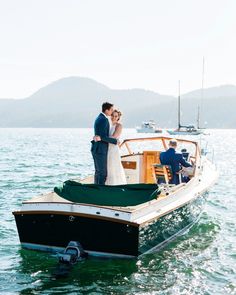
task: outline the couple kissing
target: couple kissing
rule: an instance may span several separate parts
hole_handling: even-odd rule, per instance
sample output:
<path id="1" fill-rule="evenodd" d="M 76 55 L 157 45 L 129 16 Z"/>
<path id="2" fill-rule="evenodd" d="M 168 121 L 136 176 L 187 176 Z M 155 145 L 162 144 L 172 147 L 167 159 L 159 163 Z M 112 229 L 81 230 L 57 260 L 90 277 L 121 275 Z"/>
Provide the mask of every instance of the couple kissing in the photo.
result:
<path id="1" fill-rule="evenodd" d="M 121 112 L 113 107 L 113 104 L 106 102 L 102 104 L 102 112 L 98 116 L 95 121 L 94 126 L 94 137 L 91 143 L 92 143 L 91 152 L 93 157 L 95 169 L 94 183 L 101 185 L 119 185 L 127 183 L 123 167 L 121 163 L 121 160 L 119 148 L 119 139 L 122 132 L 122 124 L 119 122 L 121 117 Z"/>

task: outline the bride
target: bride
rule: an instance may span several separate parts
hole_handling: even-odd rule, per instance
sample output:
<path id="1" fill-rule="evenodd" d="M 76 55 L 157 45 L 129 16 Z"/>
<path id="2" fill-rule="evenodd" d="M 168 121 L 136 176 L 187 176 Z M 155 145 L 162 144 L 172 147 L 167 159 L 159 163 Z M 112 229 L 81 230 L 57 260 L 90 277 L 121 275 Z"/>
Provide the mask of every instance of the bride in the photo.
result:
<path id="1" fill-rule="evenodd" d="M 108 148 L 107 163 L 107 178 L 105 184 L 108 185 L 116 185 L 127 184 L 125 173 L 123 167 L 121 163 L 121 159 L 120 154 L 119 145 L 109 144 Z M 120 136 L 122 132 L 122 124 L 119 122 L 122 114 L 119 110 L 115 109 L 112 113 L 111 116 L 111 120 L 110 131 L 109 136 L 115 138 L 119 140 Z"/>

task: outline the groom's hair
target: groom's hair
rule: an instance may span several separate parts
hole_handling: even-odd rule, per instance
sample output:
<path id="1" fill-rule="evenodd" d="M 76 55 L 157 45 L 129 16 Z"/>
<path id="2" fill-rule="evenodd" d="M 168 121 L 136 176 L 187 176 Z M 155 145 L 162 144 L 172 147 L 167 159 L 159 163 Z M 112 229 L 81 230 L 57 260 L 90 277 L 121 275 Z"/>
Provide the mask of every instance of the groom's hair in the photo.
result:
<path id="1" fill-rule="evenodd" d="M 109 110 L 111 109 L 112 106 L 113 108 L 113 104 L 112 104 L 108 102 L 104 102 L 102 105 L 102 112 L 106 112 L 104 111 Z"/>

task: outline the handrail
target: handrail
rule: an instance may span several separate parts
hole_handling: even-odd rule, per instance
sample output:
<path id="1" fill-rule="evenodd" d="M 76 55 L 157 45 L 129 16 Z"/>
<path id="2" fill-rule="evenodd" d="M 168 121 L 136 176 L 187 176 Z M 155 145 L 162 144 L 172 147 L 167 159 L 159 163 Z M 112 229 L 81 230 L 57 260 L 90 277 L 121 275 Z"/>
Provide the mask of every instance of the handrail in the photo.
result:
<path id="1" fill-rule="evenodd" d="M 169 140 L 173 139 L 173 137 L 159 136 L 160 137 L 155 137 L 133 138 L 124 139 L 120 145 L 121 146 L 126 142 L 136 141 L 140 141 L 157 140 Z M 192 143 L 196 145 L 197 145 L 199 144 L 195 141 L 191 141 L 191 140 L 175 138 L 176 141 Z"/>

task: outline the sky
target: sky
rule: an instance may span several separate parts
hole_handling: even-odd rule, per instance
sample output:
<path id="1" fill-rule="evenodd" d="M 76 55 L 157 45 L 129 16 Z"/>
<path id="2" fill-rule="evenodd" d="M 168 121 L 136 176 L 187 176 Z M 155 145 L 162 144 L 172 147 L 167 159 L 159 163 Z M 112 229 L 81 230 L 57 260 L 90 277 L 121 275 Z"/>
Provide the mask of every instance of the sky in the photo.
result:
<path id="1" fill-rule="evenodd" d="M 0 98 L 26 98 L 42 87 L 60 78 L 72 76 L 78 76 L 91 78 L 113 89 L 119 89 L 142 88 L 155 91 L 161 94 L 178 95 L 178 81 L 180 80 L 182 94 L 202 87 L 202 61 L 204 56 L 205 63 L 204 88 L 228 84 L 236 84 L 236 0 L 230 0 L 98 0 L 4 0 L 0 0 Z"/>

